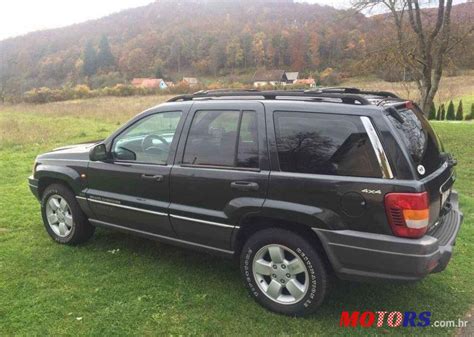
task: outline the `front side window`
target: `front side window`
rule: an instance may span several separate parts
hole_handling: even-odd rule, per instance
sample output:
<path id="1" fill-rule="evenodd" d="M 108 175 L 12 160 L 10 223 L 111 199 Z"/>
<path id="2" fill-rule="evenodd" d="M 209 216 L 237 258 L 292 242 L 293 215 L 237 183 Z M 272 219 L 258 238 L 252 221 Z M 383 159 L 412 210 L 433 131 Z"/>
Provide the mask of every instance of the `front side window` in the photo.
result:
<path id="1" fill-rule="evenodd" d="M 255 111 L 197 111 L 193 119 L 189 133 L 183 158 L 183 164 L 231 167 L 254 168 L 258 168 L 258 153 L 257 120 Z"/>
<path id="2" fill-rule="evenodd" d="M 284 112 L 275 112 L 274 118 L 277 140 L 277 147 L 280 166 L 281 171 L 319 174 L 369 177 L 383 177 L 369 138 L 359 117 L 351 116 L 316 113 Z"/>
<path id="3" fill-rule="evenodd" d="M 167 112 L 151 115 L 141 120 L 130 127 L 116 138 L 113 145 L 112 152 L 115 159 L 127 161 L 134 161 L 143 163 L 160 164 L 166 164 L 171 144 L 174 138 L 177 127 L 181 117 L 181 112 L 175 111 L 173 112 Z"/>

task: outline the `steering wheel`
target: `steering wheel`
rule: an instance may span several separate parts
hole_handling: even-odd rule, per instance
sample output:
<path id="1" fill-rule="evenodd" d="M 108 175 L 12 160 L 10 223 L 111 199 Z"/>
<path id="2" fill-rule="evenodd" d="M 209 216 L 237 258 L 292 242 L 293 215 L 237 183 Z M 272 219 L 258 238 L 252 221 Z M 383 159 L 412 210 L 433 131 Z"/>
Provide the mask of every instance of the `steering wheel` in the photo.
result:
<path id="1" fill-rule="evenodd" d="M 162 149 L 156 146 L 152 141 L 156 139 L 162 142 L 165 146 L 169 148 L 169 144 L 167 140 L 163 137 L 159 135 L 152 134 L 145 137 L 144 137 L 142 141 L 141 146 L 144 152 L 153 148 L 159 149 L 161 151 L 165 150 L 163 149 Z"/>

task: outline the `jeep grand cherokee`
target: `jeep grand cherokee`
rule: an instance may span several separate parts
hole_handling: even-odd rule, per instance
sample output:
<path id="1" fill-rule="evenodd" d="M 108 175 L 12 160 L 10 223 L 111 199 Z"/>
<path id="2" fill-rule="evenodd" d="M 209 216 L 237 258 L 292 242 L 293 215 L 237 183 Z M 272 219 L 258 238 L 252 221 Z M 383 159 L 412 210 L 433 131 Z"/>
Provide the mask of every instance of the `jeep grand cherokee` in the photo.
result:
<path id="1" fill-rule="evenodd" d="M 239 258 L 243 279 L 252 297 L 267 309 L 290 315 L 303 315 L 313 312 L 324 300 L 330 272 L 343 279 L 360 280 L 418 280 L 430 273 L 442 271 L 449 262 L 462 219 L 458 206 L 457 194 L 453 189 L 455 160 L 445 152 L 437 136 L 417 106 L 388 92 L 371 92 L 350 88 L 333 88 L 316 90 L 274 91 L 209 91 L 179 96 L 138 115 L 102 142 L 65 147 L 37 156 L 29 183 L 32 192 L 41 202 L 41 212 L 47 233 L 60 244 L 78 244 L 90 238 L 96 226 L 116 229 L 173 244 Z"/>

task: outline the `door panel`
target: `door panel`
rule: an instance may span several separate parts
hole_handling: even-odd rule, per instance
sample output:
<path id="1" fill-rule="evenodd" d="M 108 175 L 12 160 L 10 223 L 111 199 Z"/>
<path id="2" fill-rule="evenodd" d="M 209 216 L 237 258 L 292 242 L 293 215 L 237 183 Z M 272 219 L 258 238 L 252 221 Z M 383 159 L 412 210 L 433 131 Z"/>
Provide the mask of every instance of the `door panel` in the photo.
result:
<path id="1" fill-rule="evenodd" d="M 254 172 L 237 171 L 220 169 L 175 166 L 172 171 L 172 181 L 171 186 L 172 192 L 170 210 L 173 227 L 180 238 L 221 248 L 228 249 L 233 228 L 237 225 L 232 214 L 242 205 L 247 205 L 248 199 L 252 198 L 252 207 L 259 209 L 263 204 L 268 183 L 268 171 Z M 238 190 L 231 187 L 233 181 L 247 181 L 259 185 L 258 190 Z"/>
<path id="2" fill-rule="evenodd" d="M 182 127 L 184 123 L 184 117 L 181 111 L 158 111 L 154 113 L 147 114 L 133 122 L 112 140 L 110 145 L 111 159 L 106 162 L 91 162 L 88 169 L 88 188 L 86 192 L 90 207 L 94 213 L 95 219 L 136 230 L 173 237 L 176 236 L 171 226 L 168 210 L 170 199 L 169 185 L 171 168 Z"/>
<path id="3" fill-rule="evenodd" d="M 171 173 L 171 193 L 170 216 L 173 228 L 181 239 L 225 249 L 229 249 L 232 232 L 238 224 L 237 214 L 243 207 L 257 211 L 262 207 L 267 192 L 269 173 L 268 155 L 265 137 L 265 119 L 263 105 L 258 102 L 195 102 L 182 134 L 188 134 L 186 141 L 180 142 L 175 165 Z"/>
<path id="4" fill-rule="evenodd" d="M 89 200 L 89 204 L 97 219 L 119 225 L 157 234 L 174 235 L 168 218 L 169 195 L 169 176 L 172 166 L 144 165 L 116 163 L 92 162 L 89 167 L 87 196 Z M 144 179 L 141 177 L 145 174 L 162 176 L 161 181 Z"/>

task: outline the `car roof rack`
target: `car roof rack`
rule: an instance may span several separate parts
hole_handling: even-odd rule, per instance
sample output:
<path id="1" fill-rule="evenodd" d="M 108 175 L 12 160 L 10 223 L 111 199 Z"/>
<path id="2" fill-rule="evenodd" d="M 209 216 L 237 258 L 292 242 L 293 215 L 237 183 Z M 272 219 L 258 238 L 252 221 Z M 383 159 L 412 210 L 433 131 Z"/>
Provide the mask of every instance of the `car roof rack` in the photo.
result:
<path id="1" fill-rule="evenodd" d="M 183 94 L 170 99 L 168 102 L 187 101 L 196 100 L 211 99 L 229 97 L 250 98 L 272 100 L 278 99 L 278 97 L 286 98 L 291 97 L 302 97 L 312 101 L 319 101 L 332 102 L 336 99 L 345 104 L 373 105 L 372 97 L 366 97 L 367 95 L 374 96 L 381 98 L 389 97 L 399 99 L 396 95 L 392 93 L 380 91 L 363 91 L 356 88 L 317 88 L 306 90 L 302 89 L 288 90 L 273 90 L 263 91 L 256 89 L 227 89 L 203 90 L 190 94 Z"/>

